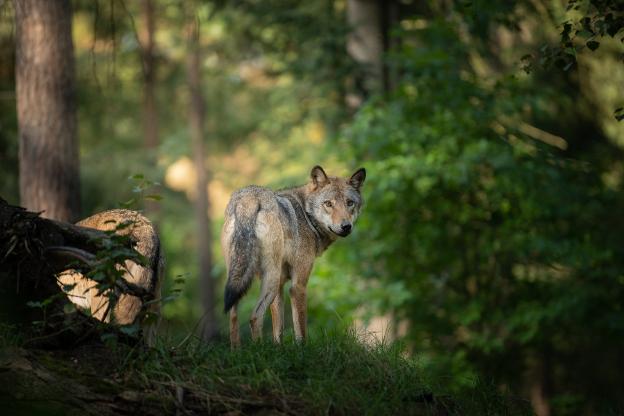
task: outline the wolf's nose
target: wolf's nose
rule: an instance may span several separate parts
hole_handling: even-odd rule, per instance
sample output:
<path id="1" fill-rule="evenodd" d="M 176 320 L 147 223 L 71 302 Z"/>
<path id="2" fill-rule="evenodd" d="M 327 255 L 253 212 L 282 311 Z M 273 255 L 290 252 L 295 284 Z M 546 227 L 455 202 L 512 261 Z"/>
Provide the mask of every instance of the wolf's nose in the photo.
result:
<path id="1" fill-rule="evenodd" d="M 352 225 L 348 223 L 344 223 L 346 224 L 342 224 L 341 227 L 342 231 L 346 233 L 351 231 L 352 227 Z"/>

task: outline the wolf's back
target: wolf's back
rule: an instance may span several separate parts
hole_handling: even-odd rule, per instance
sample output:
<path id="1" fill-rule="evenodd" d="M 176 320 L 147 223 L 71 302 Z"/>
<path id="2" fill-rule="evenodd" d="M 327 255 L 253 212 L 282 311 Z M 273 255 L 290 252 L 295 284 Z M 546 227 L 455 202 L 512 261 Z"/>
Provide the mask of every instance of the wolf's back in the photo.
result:
<path id="1" fill-rule="evenodd" d="M 230 201 L 229 215 L 235 215 L 234 228 L 229 249 L 229 255 L 230 261 L 224 297 L 224 311 L 228 312 L 248 290 L 257 272 L 259 253 L 258 241 L 255 230 L 257 214 L 260 209 L 260 202 L 254 195 L 242 195 Z"/>

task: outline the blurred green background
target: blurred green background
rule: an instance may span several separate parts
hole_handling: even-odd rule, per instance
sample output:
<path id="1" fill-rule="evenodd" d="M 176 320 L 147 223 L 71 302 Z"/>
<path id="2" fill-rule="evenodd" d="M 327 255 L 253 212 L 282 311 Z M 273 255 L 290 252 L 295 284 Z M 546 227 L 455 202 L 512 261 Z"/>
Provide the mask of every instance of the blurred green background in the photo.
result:
<path id="1" fill-rule="evenodd" d="M 309 325 L 313 331 L 354 326 L 379 338 L 404 341 L 411 353 L 442 382 L 459 389 L 482 378 L 530 399 L 537 412 L 545 402 L 554 414 L 616 414 L 623 411 L 624 327 L 624 125 L 613 112 L 624 103 L 624 67 L 621 35 L 599 37 L 600 48 L 584 47 L 583 32 L 570 45 L 561 47 L 566 22 L 582 19 L 593 4 L 552 0 L 508 1 L 358 1 L 378 8 L 382 50 L 371 53 L 383 69 L 368 65 L 347 50 L 357 30 L 348 17 L 357 1 L 334 0 L 200 1 L 192 11 L 200 23 L 202 91 L 206 101 L 205 147 L 214 260 L 213 271 L 220 306 L 225 273 L 218 243 L 224 208 L 232 191 L 249 183 L 279 188 L 306 182 L 312 165 L 321 164 L 330 175 L 346 175 L 363 165 L 368 174 L 363 190 L 365 208 L 352 236 L 332 246 L 316 263 L 309 285 Z M 189 333 L 201 316 L 194 216 L 195 174 L 188 127 L 189 97 L 185 68 L 188 40 L 184 30 L 189 18 L 185 2 L 155 0 L 155 80 L 159 141 L 157 149 L 145 150 L 142 125 L 143 83 L 140 36 L 144 29 L 139 2 L 77 0 L 73 1 L 83 216 L 115 207 L 133 197 L 134 173 L 162 184 L 155 189 L 163 198 L 152 217 L 158 222 L 167 258 L 166 292 L 172 290 L 175 278 L 184 277 L 183 295 L 165 306 L 166 331 Z M 19 204 L 12 10 L 0 1 L 0 195 L 12 203 Z M 258 287 L 244 299 L 242 317 L 249 316 Z M 226 333 L 226 317 L 219 313 L 221 332 Z"/>

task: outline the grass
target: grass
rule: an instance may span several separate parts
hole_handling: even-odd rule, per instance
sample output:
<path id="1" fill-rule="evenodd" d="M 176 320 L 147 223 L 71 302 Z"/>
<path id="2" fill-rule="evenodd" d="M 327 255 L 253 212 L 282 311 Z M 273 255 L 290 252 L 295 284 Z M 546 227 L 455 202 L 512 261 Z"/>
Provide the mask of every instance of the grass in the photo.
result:
<path id="1" fill-rule="evenodd" d="M 266 407 L 286 413 L 331 414 L 378 414 L 399 412 L 407 407 L 426 404 L 423 397 L 426 392 L 420 379 L 414 363 L 403 358 L 399 348 L 379 345 L 370 349 L 357 342 L 352 335 L 323 334 L 311 338 L 304 346 L 286 340 L 281 346 L 269 342 L 249 343 L 232 352 L 228 345 L 218 344 L 207 346 L 196 344 L 172 351 L 161 348 L 152 351 L 152 355 L 138 364 L 137 370 L 148 379 L 168 380 L 194 393 L 194 400 L 205 400 L 206 405 L 214 404 L 237 411 L 244 411 L 247 407 L 261 408 Z"/>
<path id="2" fill-rule="evenodd" d="M 313 333 L 305 344 L 298 344 L 287 338 L 280 346 L 269 341 L 244 343 L 242 348 L 232 351 L 227 343 L 203 344 L 195 340 L 176 346 L 171 342 L 160 340 L 159 345 L 149 350 L 120 345 L 112 350 L 103 346 L 84 348 L 76 351 L 49 353 L 39 363 L 65 377 L 80 376 L 79 383 L 102 387 L 92 387 L 97 394 L 108 394 L 139 406 L 139 413 L 159 413 L 170 414 L 178 411 L 182 414 L 273 414 L 350 415 L 354 414 L 461 415 L 503 415 L 530 414 L 525 402 L 502 395 L 493 387 L 481 385 L 463 393 L 451 395 L 438 386 L 433 391 L 415 360 L 407 357 L 399 344 L 365 345 L 351 332 Z M 150 411 L 143 408 L 148 402 Z"/>
<path id="3" fill-rule="evenodd" d="M 244 344 L 242 348 L 232 351 L 225 342 L 208 346 L 196 342 L 173 350 L 163 344 L 147 353 L 140 353 L 126 362 L 126 370 L 134 372 L 141 381 L 139 387 L 158 390 L 158 395 L 179 395 L 182 390 L 186 401 L 196 408 L 209 409 L 216 412 L 252 413 L 263 409 L 286 414 L 413 414 L 417 415 L 460 414 L 528 414 L 523 403 L 504 396 L 488 385 L 478 384 L 473 391 L 467 391 L 459 397 L 452 397 L 444 391 L 431 390 L 415 360 L 407 357 L 399 344 L 386 344 L 366 345 L 353 332 L 316 333 L 303 345 L 287 340 L 279 346 L 269 341 Z"/>

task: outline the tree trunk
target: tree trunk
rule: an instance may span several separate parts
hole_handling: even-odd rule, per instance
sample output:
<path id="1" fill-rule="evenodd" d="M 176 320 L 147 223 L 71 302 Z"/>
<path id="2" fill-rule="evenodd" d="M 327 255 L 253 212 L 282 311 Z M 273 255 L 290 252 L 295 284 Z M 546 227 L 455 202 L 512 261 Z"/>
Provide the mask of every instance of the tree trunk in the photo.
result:
<path id="1" fill-rule="evenodd" d="M 189 127 L 192 144 L 196 174 L 196 191 L 195 212 L 197 227 L 197 245 L 199 265 L 199 277 L 204 314 L 202 333 L 202 337 L 206 342 L 218 337 L 218 327 L 216 319 L 214 281 L 211 274 L 212 268 L 212 255 L 210 242 L 211 238 L 211 223 L 209 215 L 209 198 L 207 190 L 207 174 L 204 144 L 204 125 L 205 101 L 201 91 L 200 70 L 201 54 L 199 42 L 199 22 L 195 19 L 189 26 L 189 48 L 187 62 L 187 73 L 190 92 Z"/>
<path id="2" fill-rule="evenodd" d="M 530 370 L 529 387 L 530 401 L 536 416 L 550 416 L 551 410 L 549 400 L 549 396 L 551 388 L 551 373 L 552 369 L 550 363 L 550 355 L 547 348 L 540 351 L 538 351 L 533 359 L 534 361 Z"/>
<path id="3" fill-rule="evenodd" d="M 156 73 L 157 67 L 156 63 L 155 42 L 155 9 L 153 0 L 142 0 L 141 5 L 141 11 L 143 23 L 143 29 L 141 33 L 141 49 L 144 81 L 143 92 L 143 124 L 144 146 L 147 152 L 148 167 L 151 169 L 156 166 L 157 150 L 159 142 L 158 131 L 159 126 L 158 113 L 158 109 L 155 92 L 156 88 Z M 146 214 L 156 223 L 154 216 L 159 210 L 158 202 L 153 200 L 144 200 Z"/>
<path id="4" fill-rule="evenodd" d="M 348 97 L 350 107 L 359 107 L 368 96 L 383 91 L 383 65 L 384 39 L 382 27 L 382 9 L 381 2 L 377 0 L 347 0 L 347 20 L 352 29 L 347 40 L 347 51 L 360 66 L 360 70 L 356 78 L 356 96 Z"/>
<path id="5" fill-rule="evenodd" d="M 16 42 L 16 91 L 19 132 L 20 190 L 21 204 L 32 211 L 43 211 L 43 216 L 64 221 L 73 221 L 78 218 L 80 209 L 79 163 L 75 98 L 75 77 L 72 34 L 72 14 L 69 0 L 15 0 Z"/>
<path id="6" fill-rule="evenodd" d="M 398 84 L 400 76 L 396 65 L 391 62 L 384 62 L 384 53 L 400 47 L 400 39 L 393 36 L 392 30 L 400 23 L 401 11 L 400 3 L 396 0 L 347 0 L 347 21 L 351 28 L 347 41 L 347 53 L 360 65 L 355 76 L 355 93 L 347 97 L 347 103 L 353 109 L 357 109 L 371 94 L 385 93 L 394 89 Z"/>
<path id="7" fill-rule="evenodd" d="M 386 53 L 394 50 L 398 50 L 400 46 L 400 39 L 393 35 L 393 31 L 400 23 L 400 10 L 398 2 L 395 0 L 382 1 L 382 21 L 381 26 L 383 37 L 383 48 Z M 385 93 L 393 90 L 398 86 L 400 76 L 397 66 L 395 62 L 390 61 L 383 64 L 383 89 Z"/>
<path id="8" fill-rule="evenodd" d="M 155 26 L 154 5 L 152 0 L 142 0 L 141 7 L 142 7 L 143 29 L 141 42 L 142 44 L 142 53 L 144 80 L 143 113 L 144 143 L 145 147 L 150 151 L 154 151 L 158 145 L 158 121 L 157 108 L 155 96 L 155 85 L 156 73 L 155 54 L 154 50 L 155 46 L 154 38 L 155 32 Z"/>

